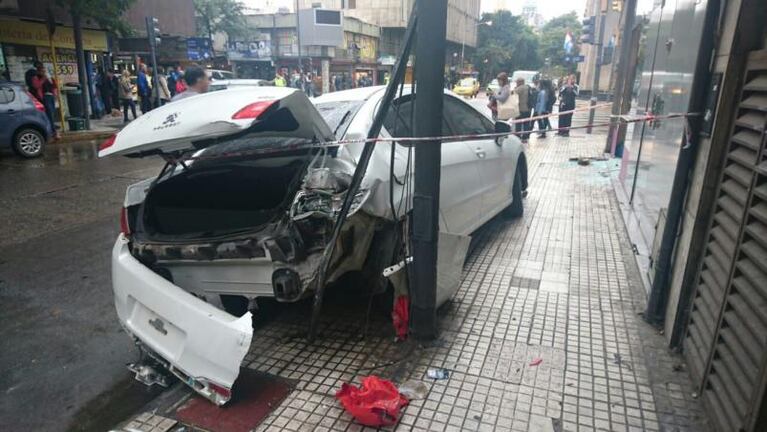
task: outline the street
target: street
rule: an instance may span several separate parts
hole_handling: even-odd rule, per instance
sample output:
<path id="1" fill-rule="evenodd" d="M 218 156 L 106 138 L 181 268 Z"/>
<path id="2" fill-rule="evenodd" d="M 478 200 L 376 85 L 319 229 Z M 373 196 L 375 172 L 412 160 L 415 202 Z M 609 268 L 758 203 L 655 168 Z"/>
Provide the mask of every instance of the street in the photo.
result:
<path id="1" fill-rule="evenodd" d="M 162 164 L 156 160 L 116 158 L 105 160 L 94 159 L 97 142 L 80 142 L 70 144 L 49 146 L 43 159 L 23 160 L 10 153 L 0 154 L 0 207 L 4 210 L 0 227 L 0 333 L 3 339 L 0 361 L 0 431 L 59 431 L 67 428 L 78 412 L 100 395 L 120 391 L 129 384 L 124 364 L 135 359 L 136 352 L 120 327 L 114 311 L 110 282 L 109 253 L 119 227 L 118 216 L 125 188 L 129 184 L 157 173 Z"/>

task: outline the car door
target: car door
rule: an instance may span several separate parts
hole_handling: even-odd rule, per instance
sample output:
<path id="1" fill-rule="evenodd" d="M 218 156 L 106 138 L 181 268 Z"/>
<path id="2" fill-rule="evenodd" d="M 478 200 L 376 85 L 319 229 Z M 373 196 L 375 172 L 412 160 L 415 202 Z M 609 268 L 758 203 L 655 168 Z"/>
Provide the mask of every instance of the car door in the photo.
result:
<path id="1" fill-rule="evenodd" d="M 18 99 L 15 95 L 15 91 L 12 87 L 5 85 L 0 85 L 0 145 L 7 145 L 11 144 L 14 132 L 18 125 L 22 114 L 19 105 Z"/>
<path id="2" fill-rule="evenodd" d="M 444 142 L 442 146 L 441 159 L 440 212 L 447 232 L 467 235 L 472 232 L 480 211 L 480 199 L 476 192 L 479 187 L 479 175 L 471 148 L 462 142 Z M 384 123 L 385 128 L 387 133 L 394 137 L 413 137 L 412 118 L 412 100 L 410 95 L 406 95 L 395 101 L 392 105 Z M 447 136 L 456 132 L 451 128 L 448 122 L 443 118 L 442 134 Z"/>
<path id="3" fill-rule="evenodd" d="M 503 184 L 507 175 L 504 171 L 503 156 L 503 147 L 498 145 L 494 138 L 477 138 L 463 141 L 472 151 L 473 161 L 479 174 L 479 184 L 475 192 L 474 201 L 481 210 L 480 216 L 477 220 L 473 230 L 492 217 L 497 213 L 496 209 L 503 201 L 510 184 L 504 189 Z M 458 135 L 476 135 L 493 133 L 492 123 L 488 122 L 478 111 L 460 99 L 445 95 L 445 116 Z"/>

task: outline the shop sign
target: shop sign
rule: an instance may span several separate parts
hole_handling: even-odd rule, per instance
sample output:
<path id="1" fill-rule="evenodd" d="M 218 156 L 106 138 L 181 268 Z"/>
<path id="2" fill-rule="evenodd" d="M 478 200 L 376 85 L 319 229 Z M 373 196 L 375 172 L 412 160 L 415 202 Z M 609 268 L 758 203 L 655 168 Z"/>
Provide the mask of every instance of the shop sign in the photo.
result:
<path id="1" fill-rule="evenodd" d="M 187 42 L 187 55 L 188 59 L 194 61 L 207 60 L 212 58 L 211 42 L 209 38 L 188 38 L 186 42 Z"/>
<path id="2" fill-rule="evenodd" d="M 49 46 L 48 32 L 45 23 L 38 23 L 9 20 L 3 20 L 0 20 L 0 42 L 14 44 L 40 46 Z M 108 52 L 106 32 L 97 30 L 83 29 L 83 45 L 84 49 L 89 51 Z M 53 37 L 54 45 L 58 48 L 62 48 L 75 49 L 73 29 L 71 27 L 57 26 Z"/>
<path id="3" fill-rule="evenodd" d="M 78 79 L 76 55 L 74 50 L 64 49 L 56 49 L 57 70 L 59 81 L 59 86 L 72 82 L 77 83 Z M 54 66 L 50 48 L 42 47 L 37 47 L 37 53 L 38 59 L 44 64 L 48 72 L 50 78 L 54 78 Z"/>
<path id="4" fill-rule="evenodd" d="M 272 55 L 271 42 L 268 38 L 269 34 L 265 40 L 261 40 L 248 42 L 242 42 L 238 41 L 229 43 L 227 47 L 227 53 L 229 60 L 241 61 L 254 60 L 270 60 Z"/>

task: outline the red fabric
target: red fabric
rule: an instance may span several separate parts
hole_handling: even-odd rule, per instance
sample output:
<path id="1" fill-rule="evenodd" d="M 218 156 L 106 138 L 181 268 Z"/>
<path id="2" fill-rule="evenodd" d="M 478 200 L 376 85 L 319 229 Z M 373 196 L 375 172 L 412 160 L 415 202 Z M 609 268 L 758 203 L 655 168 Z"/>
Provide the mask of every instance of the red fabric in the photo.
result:
<path id="1" fill-rule="evenodd" d="M 392 320 L 398 339 L 403 340 L 407 338 L 409 323 L 409 297 L 404 295 L 396 298 L 392 312 Z"/>
<path id="2" fill-rule="evenodd" d="M 183 93 L 187 88 L 184 82 L 180 79 L 176 81 L 176 88 L 175 90 L 177 94 L 179 93 Z"/>
<path id="3" fill-rule="evenodd" d="M 342 384 L 341 389 L 336 393 L 336 397 L 347 411 L 360 423 L 367 426 L 377 427 L 394 425 L 398 419 L 402 408 L 407 405 L 408 401 L 405 397 L 401 395 L 393 383 L 375 376 L 369 376 L 362 379 L 361 388 L 346 383 Z"/>

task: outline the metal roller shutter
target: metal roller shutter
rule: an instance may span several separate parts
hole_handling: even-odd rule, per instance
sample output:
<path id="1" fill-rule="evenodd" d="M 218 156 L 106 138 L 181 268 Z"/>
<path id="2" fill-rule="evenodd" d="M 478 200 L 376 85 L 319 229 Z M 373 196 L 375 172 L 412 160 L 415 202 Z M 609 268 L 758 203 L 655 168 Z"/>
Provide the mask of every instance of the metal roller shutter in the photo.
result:
<path id="1" fill-rule="evenodd" d="M 764 396 L 767 358 L 767 142 L 764 135 L 767 122 L 767 51 L 758 51 L 750 54 L 730 142 L 706 250 L 701 267 L 684 345 L 684 350 L 693 377 L 699 385 L 699 393 L 715 417 L 720 431 L 760 430 L 755 421 Z"/>

